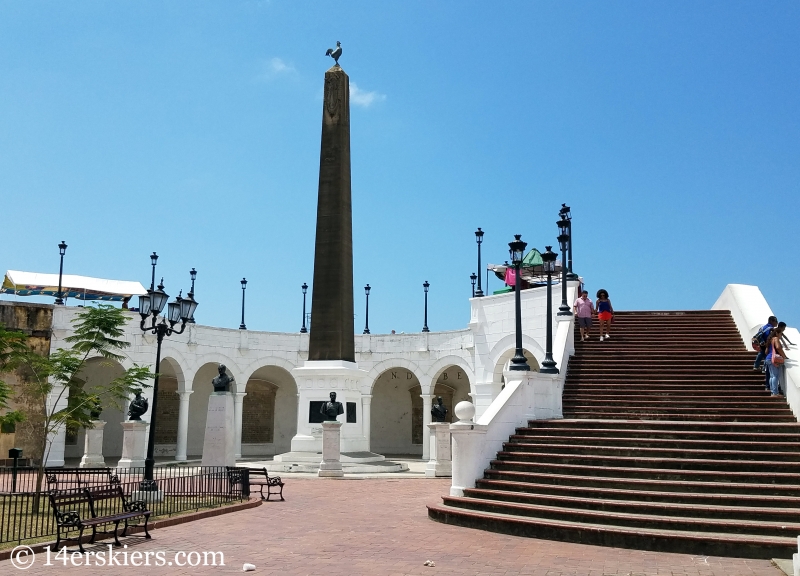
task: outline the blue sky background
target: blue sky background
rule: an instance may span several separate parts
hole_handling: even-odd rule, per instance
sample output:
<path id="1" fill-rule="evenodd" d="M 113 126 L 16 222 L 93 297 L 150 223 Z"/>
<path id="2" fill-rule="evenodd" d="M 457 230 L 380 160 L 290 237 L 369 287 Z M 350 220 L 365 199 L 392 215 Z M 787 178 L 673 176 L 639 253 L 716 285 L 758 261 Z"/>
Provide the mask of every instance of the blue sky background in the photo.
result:
<path id="1" fill-rule="evenodd" d="M 0 269 L 58 272 L 58 241 L 68 242 L 65 272 L 149 283 L 149 254 L 155 249 L 169 294 L 188 288 L 188 270 L 197 267 L 198 322 L 238 328 L 242 276 L 249 278 L 247 327 L 258 330 L 295 331 L 301 326 L 301 283 L 312 283 L 323 74 L 333 64 L 323 53 L 339 39 L 343 45 L 342 63 L 353 85 L 351 127 L 356 328 L 363 328 L 363 284 L 372 284 L 370 326 L 373 332 L 421 330 L 424 279 L 431 282 L 429 324 L 432 330 L 464 328 L 468 321 L 469 274 L 476 270 L 475 228 L 485 229 L 484 261 L 501 263 L 516 232 L 536 248 L 555 243 L 557 211 L 562 201 L 573 207 L 575 269 L 592 289 L 607 288 L 617 309 L 708 309 L 727 283 L 758 284 L 777 314 L 797 326 L 800 105 L 800 5 L 796 2 L 449 2 L 129 1 L 0 1 L 0 201 L 4 241 L 0 247 Z"/>

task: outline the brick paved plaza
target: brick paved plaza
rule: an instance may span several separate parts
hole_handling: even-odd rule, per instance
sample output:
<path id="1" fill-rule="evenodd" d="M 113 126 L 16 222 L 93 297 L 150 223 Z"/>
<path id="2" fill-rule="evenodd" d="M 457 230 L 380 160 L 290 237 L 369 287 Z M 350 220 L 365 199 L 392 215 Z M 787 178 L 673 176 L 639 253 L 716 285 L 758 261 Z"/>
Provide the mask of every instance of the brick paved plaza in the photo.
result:
<path id="1" fill-rule="evenodd" d="M 240 572 L 245 561 L 256 565 L 256 575 L 522 575 L 658 575 L 781 576 L 781 572 L 765 560 L 748 560 L 646 552 L 528 539 L 439 524 L 428 519 L 425 504 L 436 501 L 449 489 L 449 480 L 398 479 L 322 480 L 287 477 L 286 502 L 270 502 L 249 510 L 153 531 L 152 541 L 131 537 L 125 540 L 129 551 L 164 551 L 168 560 L 178 551 L 223 551 L 226 567 L 159 568 L 63 566 L 63 562 L 43 568 L 44 556 L 38 555 L 36 563 L 24 574 L 49 574 L 65 572 L 77 574 L 198 574 Z M 0 563 L 0 575 L 17 573 L 9 561 Z M 436 567 L 424 567 L 425 560 L 434 560 Z"/>

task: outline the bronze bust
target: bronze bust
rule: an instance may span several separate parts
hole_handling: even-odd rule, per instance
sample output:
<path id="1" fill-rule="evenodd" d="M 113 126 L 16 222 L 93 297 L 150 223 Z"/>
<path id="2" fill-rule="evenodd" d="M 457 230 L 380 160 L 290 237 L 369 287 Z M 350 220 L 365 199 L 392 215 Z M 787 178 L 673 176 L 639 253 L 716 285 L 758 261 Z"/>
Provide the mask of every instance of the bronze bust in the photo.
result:
<path id="1" fill-rule="evenodd" d="M 437 404 L 434 404 L 431 409 L 432 418 L 434 422 L 446 422 L 446 418 L 448 410 L 443 404 L 443 400 L 440 395 L 437 399 Z"/>
<path id="2" fill-rule="evenodd" d="M 323 404 L 320 409 L 320 413 L 324 416 L 325 421 L 337 421 L 337 416 L 344 413 L 344 411 L 342 403 L 336 401 L 337 392 L 330 392 L 330 401 Z"/>
<path id="3" fill-rule="evenodd" d="M 227 375 L 226 370 L 226 366 L 223 364 L 219 364 L 218 369 L 219 375 L 212 380 L 212 384 L 215 392 L 230 392 L 230 384 L 234 383 L 234 378 Z"/>
<path id="4" fill-rule="evenodd" d="M 136 391 L 134 400 L 132 400 L 129 406 L 128 414 L 130 421 L 140 421 L 143 414 L 146 413 L 149 408 L 149 404 L 147 399 L 141 397 L 141 391 Z"/>

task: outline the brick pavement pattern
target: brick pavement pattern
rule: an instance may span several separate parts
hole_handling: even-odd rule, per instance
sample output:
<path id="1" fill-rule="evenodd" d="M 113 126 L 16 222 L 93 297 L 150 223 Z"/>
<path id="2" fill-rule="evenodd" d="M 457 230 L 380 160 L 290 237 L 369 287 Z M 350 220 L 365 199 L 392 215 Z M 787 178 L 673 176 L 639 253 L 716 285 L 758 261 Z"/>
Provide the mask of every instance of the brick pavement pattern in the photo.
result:
<path id="1" fill-rule="evenodd" d="M 58 573 L 89 575 L 111 574 L 190 575 L 241 573 L 244 562 L 256 565 L 255 575 L 343 575 L 379 575 L 562 576 L 649 575 L 714 576 L 783 575 L 767 560 L 752 560 L 638 551 L 524 538 L 441 524 L 428 519 L 426 504 L 438 501 L 449 489 L 449 480 L 397 479 L 331 480 L 298 479 L 287 476 L 286 502 L 266 502 L 257 508 L 153 531 L 153 540 L 130 537 L 122 540 L 131 551 L 165 551 L 168 560 L 178 551 L 224 551 L 225 567 L 82 567 L 44 566 L 42 554 L 30 569 L 17 572 L 8 560 L 0 564 L 0 574 L 44 575 Z M 424 567 L 425 560 L 434 560 L 436 567 Z M 100 548 L 107 549 L 108 540 L 103 541 Z"/>

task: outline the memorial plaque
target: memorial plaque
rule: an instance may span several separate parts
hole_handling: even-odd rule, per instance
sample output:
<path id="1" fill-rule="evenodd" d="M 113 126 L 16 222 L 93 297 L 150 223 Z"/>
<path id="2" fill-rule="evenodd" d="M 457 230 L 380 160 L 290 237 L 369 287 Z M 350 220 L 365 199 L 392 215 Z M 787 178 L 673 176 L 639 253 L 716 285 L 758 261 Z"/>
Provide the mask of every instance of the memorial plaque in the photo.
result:
<path id="1" fill-rule="evenodd" d="M 357 407 L 355 402 L 346 402 L 346 423 L 357 423 Z"/>
<path id="2" fill-rule="evenodd" d="M 325 417 L 321 412 L 322 407 L 326 404 L 327 401 L 309 401 L 309 417 L 308 422 L 313 424 L 316 423 L 321 423 L 325 421 Z"/>

